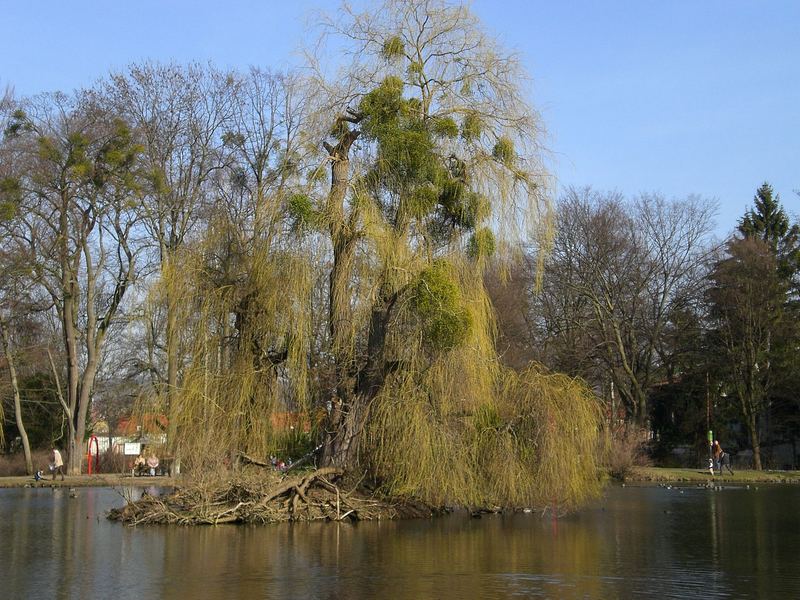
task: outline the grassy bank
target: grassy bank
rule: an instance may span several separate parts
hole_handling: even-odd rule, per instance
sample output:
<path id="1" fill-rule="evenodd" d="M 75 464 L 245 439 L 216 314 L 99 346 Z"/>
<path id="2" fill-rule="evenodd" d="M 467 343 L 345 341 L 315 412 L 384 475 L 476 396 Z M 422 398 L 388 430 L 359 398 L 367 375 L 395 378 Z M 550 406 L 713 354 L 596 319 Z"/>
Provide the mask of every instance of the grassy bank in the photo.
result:
<path id="1" fill-rule="evenodd" d="M 63 482 L 58 478 L 52 482 L 49 477 L 36 483 L 31 476 L 0 477 L 0 488 L 31 487 L 105 487 L 132 486 L 136 487 L 159 486 L 175 486 L 176 480 L 166 477 L 131 477 L 130 475 L 110 474 L 67 476 Z M 625 478 L 625 482 L 646 482 L 664 483 L 676 482 L 704 483 L 712 479 L 707 470 L 695 469 L 648 467 L 633 467 Z M 715 475 L 713 480 L 723 482 L 760 483 L 789 483 L 800 484 L 800 471 L 770 471 L 738 470 L 733 474 Z"/>
<path id="2" fill-rule="evenodd" d="M 707 482 L 712 478 L 708 470 L 694 469 L 647 467 L 633 467 L 625 478 L 625 482 L 682 482 L 703 483 Z M 738 470 L 732 475 L 727 472 L 721 475 L 714 475 L 713 480 L 723 482 L 756 483 L 800 483 L 800 471 L 772 471 Z"/>

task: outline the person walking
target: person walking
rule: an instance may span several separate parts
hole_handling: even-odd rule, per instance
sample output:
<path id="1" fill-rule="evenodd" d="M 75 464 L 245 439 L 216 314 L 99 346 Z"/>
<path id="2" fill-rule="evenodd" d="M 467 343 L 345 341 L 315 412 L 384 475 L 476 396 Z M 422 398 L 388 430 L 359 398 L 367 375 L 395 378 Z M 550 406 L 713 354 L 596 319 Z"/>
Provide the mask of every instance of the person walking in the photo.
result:
<path id="1" fill-rule="evenodd" d="M 60 473 L 62 482 L 65 478 L 64 473 L 64 465 L 62 457 L 60 451 L 53 445 L 51 453 L 51 460 L 53 467 L 52 476 L 52 480 L 55 481 L 56 475 L 58 473 Z"/>
<path id="2" fill-rule="evenodd" d="M 713 455 L 716 467 L 719 471 L 719 474 L 722 475 L 723 467 L 723 463 L 726 467 L 732 476 L 734 474 L 730 464 L 730 456 L 722 449 L 718 440 L 714 440 Z"/>

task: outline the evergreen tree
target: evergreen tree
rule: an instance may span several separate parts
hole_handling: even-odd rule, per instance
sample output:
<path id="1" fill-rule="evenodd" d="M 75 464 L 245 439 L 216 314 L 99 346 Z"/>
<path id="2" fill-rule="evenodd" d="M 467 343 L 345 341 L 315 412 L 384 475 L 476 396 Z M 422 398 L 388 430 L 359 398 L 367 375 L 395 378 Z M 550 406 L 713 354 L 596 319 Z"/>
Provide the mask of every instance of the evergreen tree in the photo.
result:
<path id="1" fill-rule="evenodd" d="M 727 244 L 725 257 L 715 265 L 709 277 L 711 285 L 708 292 L 708 297 L 712 327 L 710 332 L 716 355 L 722 358 L 727 368 L 723 376 L 733 393 L 730 398 L 736 402 L 740 418 L 748 432 L 753 452 L 754 469 L 762 470 L 761 447 L 765 419 L 768 415 L 771 395 L 778 381 L 783 377 L 780 360 L 787 347 L 785 313 L 784 309 L 785 283 L 779 276 L 775 257 L 767 243 L 757 238 L 733 239 Z"/>
<path id="2" fill-rule="evenodd" d="M 765 181 L 758 189 L 754 198 L 754 206 L 746 212 L 739 222 L 738 230 L 745 238 L 757 238 L 765 242 L 776 256 L 779 275 L 788 282 L 794 281 L 800 268 L 800 225 L 790 223 L 790 219 L 781 205 L 779 195 L 775 193 L 771 185 Z"/>
<path id="3" fill-rule="evenodd" d="M 794 395 L 795 384 L 800 378 L 800 367 L 794 349 L 800 341 L 800 331 L 797 326 L 800 313 L 800 224 L 791 222 L 780 202 L 780 198 L 766 181 L 757 191 L 754 200 L 754 207 L 746 212 L 739 223 L 738 230 L 747 238 L 759 238 L 767 244 L 776 258 L 777 277 L 784 283 L 785 294 L 783 306 L 785 313 L 782 329 L 783 337 L 790 342 L 783 345 L 784 352 L 775 356 L 775 365 L 780 365 L 781 376 L 775 382 L 775 395 L 770 398 L 771 411 L 774 415 L 770 422 L 774 424 L 773 430 L 767 433 L 785 441 L 790 441 L 795 448 L 800 426 L 800 407 Z"/>

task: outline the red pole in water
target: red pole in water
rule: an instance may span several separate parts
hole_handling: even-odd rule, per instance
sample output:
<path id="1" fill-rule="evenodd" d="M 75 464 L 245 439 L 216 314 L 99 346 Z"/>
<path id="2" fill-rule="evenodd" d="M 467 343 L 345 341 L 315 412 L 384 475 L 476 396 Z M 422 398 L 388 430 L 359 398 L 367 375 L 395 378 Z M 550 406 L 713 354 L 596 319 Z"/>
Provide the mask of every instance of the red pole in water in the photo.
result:
<path id="1" fill-rule="evenodd" d="M 97 437 L 93 434 L 88 441 L 87 453 L 88 473 L 90 476 L 92 473 L 92 455 L 91 453 L 92 443 L 94 443 L 95 449 L 95 471 L 99 470 L 99 445 Z"/>

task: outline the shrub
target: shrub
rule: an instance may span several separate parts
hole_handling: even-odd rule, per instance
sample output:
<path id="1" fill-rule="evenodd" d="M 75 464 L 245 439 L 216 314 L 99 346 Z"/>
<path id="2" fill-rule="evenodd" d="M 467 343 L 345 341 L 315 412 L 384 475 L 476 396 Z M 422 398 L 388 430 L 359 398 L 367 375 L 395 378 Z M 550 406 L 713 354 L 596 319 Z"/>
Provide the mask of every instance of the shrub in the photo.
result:
<path id="1" fill-rule="evenodd" d="M 24 453 L 20 451 L 12 454 L 0 455 L 0 476 L 26 476 L 26 469 Z M 50 454 L 49 450 L 32 450 L 32 462 L 34 471 L 41 469 L 48 477 L 50 473 L 48 466 L 50 462 Z"/>
<path id="2" fill-rule="evenodd" d="M 623 481 L 628 477 L 633 467 L 638 466 L 649 466 L 651 462 L 647 451 L 648 437 L 647 430 L 628 424 L 611 432 L 604 451 L 604 463 L 613 479 Z"/>
<path id="3" fill-rule="evenodd" d="M 101 453 L 99 457 L 99 468 L 96 472 L 93 464 L 93 472 L 106 473 L 121 473 L 125 471 L 129 460 L 136 457 L 129 457 L 117 452 L 106 451 Z M 86 460 L 84 458 L 83 472 L 87 472 Z M 94 455 L 92 459 L 94 462 Z"/>

